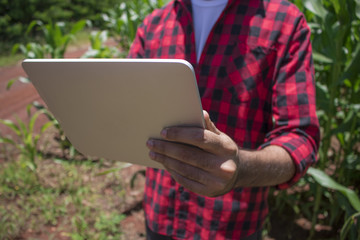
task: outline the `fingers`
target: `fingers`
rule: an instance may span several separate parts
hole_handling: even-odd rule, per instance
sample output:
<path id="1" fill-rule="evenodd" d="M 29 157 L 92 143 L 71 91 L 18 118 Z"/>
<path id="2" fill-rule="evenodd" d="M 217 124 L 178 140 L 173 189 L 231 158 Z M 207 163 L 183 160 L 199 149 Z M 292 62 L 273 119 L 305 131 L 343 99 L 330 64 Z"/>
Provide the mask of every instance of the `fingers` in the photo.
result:
<path id="1" fill-rule="evenodd" d="M 217 196 L 223 193 L 228 192 L 231 188 L 232 184 L 229 185 L 229 181 L 232 182 L 232 175 L 222 176 L 223 177 L 216 176 L 221 174 L 221 171 L 217 171 L 218 175 L 210 174 L 206 171 L 202 169 L 185 163 L 161 154 L 154 152 L 150 152 L 150 157 L 154 160 L 159 162 L 163 164 L 165 168 L 179 184 L 192 191 L 202 195 L 211 196 Z"/>
<path id="2" fill-rule="evenodd" d="M 197 172 L 191 172 L 192 168 L 200 169 L 203 171 L 226 180 L 233 175 L 237 168 L 235 161 L 231 158 L 217 156 L 204 151 L 198 148 L 191 146 L 159 140 L 150 139 L 147 143 L 147 145 L 150 150 L 149 154 L 152 159 L 162 164 L 166 167 L 178 172 L 183 175 L 183 173 L 192 175 L 192 174 L 196 176 Z M 185 165 L 189 165 L 189 168 L 185 166 Z"/>
<path id="3" fill-rule="evenodd" d="M 227 156 L 231 156 L 235 155 L 237 151 L 237 147 L 231 139 L 226 135 L 221 133 L 215 133 L 209 130 L 205 129 L 198 128 L 180 127 L 171 127 L 165 129 L 161 132 L 161 136 L 166 140 L 185 144 L 195 146 L 208 152 L 216 155 Z"/>
<path id="4" fill-rule="evenodd" d="M 218 169 L 222 163 L 218 163 L 214 158 L 215 156 L 198 148 L 181 144 L 152 139 L 150 139 L 147 143 L 148 148 L 154 153 L 149 154 L 157 153 L 182 162 L 183 163 L 202 169 L 206 171 L 212 171 L 212 169 Z M 160 161 L 164 159 L 159 157 L 155 159 L 165 165 L 165 161 Z M 151 154 L 150 157 L 154 157 Z"/>

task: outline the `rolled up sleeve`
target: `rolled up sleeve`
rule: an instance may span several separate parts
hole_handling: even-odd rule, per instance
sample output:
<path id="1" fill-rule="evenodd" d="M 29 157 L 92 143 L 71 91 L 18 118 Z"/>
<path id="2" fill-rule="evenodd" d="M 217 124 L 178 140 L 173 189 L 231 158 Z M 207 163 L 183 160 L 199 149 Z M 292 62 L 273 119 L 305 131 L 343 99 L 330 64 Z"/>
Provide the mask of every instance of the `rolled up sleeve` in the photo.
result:
<path id="1" fill-rule="evenodd" d="M 273 130 L 266 135 L 265 143 L 259 148 L 263 148 L 270 145 L 276 145 L 285 149 L 290 155 L 296 168 L 296 173 L 290 181 L 276 186 L 281 189 L 287 188 L 294 184 L 305 174 L 307 169 L 317 161 L 317 154 L 320 138 L 319 124 L 316 112 L 316 99 L 315 92 L 314 71 L 310 38 L 311 32 L 305 20 L 302 16 L 284 54 L 284 56 L 279 65 L 277 77 L 273 85 L 272 111 L 273 115 L 274 126 Z"/>

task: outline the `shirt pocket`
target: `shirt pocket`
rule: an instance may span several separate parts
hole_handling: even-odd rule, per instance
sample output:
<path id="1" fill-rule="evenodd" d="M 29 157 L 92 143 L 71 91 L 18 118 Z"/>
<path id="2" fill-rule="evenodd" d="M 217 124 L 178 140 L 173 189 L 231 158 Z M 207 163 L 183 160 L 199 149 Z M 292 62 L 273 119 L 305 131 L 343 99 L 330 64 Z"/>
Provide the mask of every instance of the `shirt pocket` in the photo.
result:
<path id="1" fill-rule="evenodd" d="M 225 81 L 226 85 L 225 88 L 232 96 L 232 103 L 246 103 L 250 101 L 254 98 L 260 98 L 260 100 L 266 100 L 271 92 L 272 84 L 275 72 L 275 65 L 277 53 L 276 49 L 241 42 L 237 42 L 229 46 L 231 48 L 231 55 L 225 60 L 227 65 L 227 78 Z"/>

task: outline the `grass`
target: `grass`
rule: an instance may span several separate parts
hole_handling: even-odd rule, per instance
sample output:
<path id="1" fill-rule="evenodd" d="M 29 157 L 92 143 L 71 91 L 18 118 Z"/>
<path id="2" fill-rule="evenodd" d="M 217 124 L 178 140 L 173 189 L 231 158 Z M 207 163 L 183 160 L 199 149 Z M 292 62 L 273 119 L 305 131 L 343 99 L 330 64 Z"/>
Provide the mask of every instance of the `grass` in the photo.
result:
<path id="1" fill-rule="evenodd" d="M 75 160 L 67 161 L 53 158 L 42 160 L 38 159 L 36 172 L 27 167 L 28 161 L 20 156 L 16 159 L 0 161 L 0 239 L 9 239 L 39 237 L 43 236 L 49 239 L 59 239 L 59 236 L 68 239 L 124 239 L 120 225 L 125 216 L 122 212 L 127 211 L 127 204 L 133 197 L 127 194 L 129 185 L 126 180 L 127 176 L 123 176 L 118 171 L 104 175 L 99 175 L 99 173 L 115 167 L 121 168 L 122 164 L 88 160 L 82 161 Z"/>
<path id="2" fill-rule="evenodd" d="M 22 54 L 20 54 L 2 53 L 0 56 L 0 67 L 4 67 L 13 66 L 17 64 L 18 62 L 24 58 Z"/>

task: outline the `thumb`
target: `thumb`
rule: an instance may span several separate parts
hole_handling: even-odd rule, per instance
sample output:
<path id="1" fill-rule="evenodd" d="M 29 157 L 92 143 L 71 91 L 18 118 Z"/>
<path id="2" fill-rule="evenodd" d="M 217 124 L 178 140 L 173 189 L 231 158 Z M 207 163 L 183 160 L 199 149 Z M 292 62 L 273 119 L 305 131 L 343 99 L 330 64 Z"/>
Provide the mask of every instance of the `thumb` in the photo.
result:
<path id="1" fill-rule="evenodd" d="M 205 123 L 205 128 L 208 130 L 217 134 L 218 134 L 222 133 L 217 129 L 215 125 L 211 120 L 209 115 L 207 111 L 203 110 L 203 112 Z"/>

